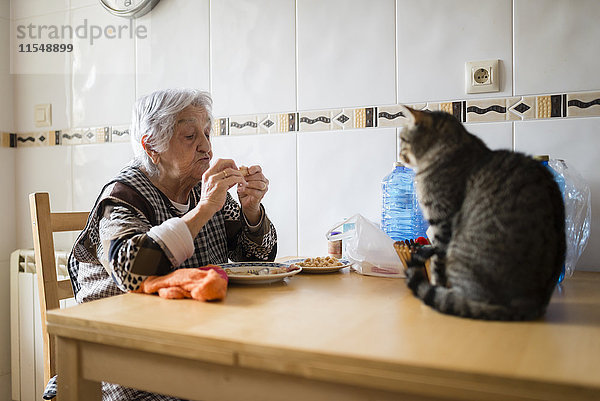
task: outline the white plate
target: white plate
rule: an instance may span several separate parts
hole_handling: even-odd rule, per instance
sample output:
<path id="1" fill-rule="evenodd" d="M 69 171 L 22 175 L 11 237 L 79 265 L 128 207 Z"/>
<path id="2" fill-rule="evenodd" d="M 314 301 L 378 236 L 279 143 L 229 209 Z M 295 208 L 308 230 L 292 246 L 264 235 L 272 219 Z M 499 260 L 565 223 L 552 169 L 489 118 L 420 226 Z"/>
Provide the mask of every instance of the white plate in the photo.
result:
<path id="1" fill-rule="evenodd" d="M 236 283 L 253 284 L 263 284 L 275 282 L 294 275 L 298 273 L 302 270 L 301 268 L 292 271 L 280 273 L 272 273 L 273 270 L 280 268 L 287 268 L 289 264 L 278 263 L 274 262 L 238 262 L 234 263 L 228 263 L 220 265 L 226 272 L 230 282 Z"/>
<path id="2" fill-rule="evenodd" d="M 345 259 L 338 259 L 342 264 L 341 266 L 323 267 L 302 267 L 302 272 L 307 273 L 325 273 L 336 272 L 343 268 L 351 266 L 352 264 L 351 262 Z M 286 261 L 285 264 L 290 265 L 296 263 L 304 262 L 306 258 L 297 258 L 299 259 L 294 259 Z"/>

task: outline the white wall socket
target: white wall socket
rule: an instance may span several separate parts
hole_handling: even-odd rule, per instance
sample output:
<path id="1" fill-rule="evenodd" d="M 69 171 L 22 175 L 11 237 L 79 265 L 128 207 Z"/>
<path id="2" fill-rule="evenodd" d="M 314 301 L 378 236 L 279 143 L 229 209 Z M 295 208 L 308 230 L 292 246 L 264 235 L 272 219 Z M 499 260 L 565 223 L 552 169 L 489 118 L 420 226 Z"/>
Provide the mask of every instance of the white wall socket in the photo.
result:
<path id="1" fill-rule="evenodd" d="M 483 61 L 465 62 L 465 89 L 466 93 L 498 92 L 500 87 L 499 82 L 499 60 L 487 60 Z"/>

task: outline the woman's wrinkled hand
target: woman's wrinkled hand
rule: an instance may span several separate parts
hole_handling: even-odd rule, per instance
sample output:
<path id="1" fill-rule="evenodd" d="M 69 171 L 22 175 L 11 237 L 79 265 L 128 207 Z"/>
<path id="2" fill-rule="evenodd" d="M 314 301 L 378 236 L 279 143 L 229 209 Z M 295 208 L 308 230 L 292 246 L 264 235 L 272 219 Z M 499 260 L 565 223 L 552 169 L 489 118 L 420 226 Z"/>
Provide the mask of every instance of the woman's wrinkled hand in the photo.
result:
<path id="1" fill-rule="evenodd" d="M 238 191 L 247 186 L 246 181 L 233 160 L 229 159 L 217 159 L 215 163 L 204 173 L 202 177 L 201 198 L 198 206 L 209 209 L 214 214 L 224 206 L 226 199 L 228 190 L 234 186 L 238 185 Z"/>
<path id="2" fill-rule="evenodd" d="M 249 166 L 245 179 L 246 185 L 238 185 L 238 196 L 243 212 L 250 224 L 258 224 L 261 214 L 260 209 L 260 203 L 268 190 L 269 180 L 263 175 L 261 167 L 257 165 Z"/>

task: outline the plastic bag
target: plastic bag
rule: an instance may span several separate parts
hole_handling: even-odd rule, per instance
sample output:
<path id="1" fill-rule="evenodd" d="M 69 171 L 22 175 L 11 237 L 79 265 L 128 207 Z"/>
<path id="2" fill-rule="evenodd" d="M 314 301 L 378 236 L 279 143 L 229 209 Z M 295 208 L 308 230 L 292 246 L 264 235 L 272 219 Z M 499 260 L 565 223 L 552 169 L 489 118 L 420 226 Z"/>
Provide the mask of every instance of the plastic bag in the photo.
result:
<path id="1" fill-rule="evenodd" d="M 581 175 L 571 167 L 568 166 L 564 160 L 556 159 L 550 159 L 548 163 L 550 167 L 562 176 L 565 182 L 565 191 L 564 195 L 565 207 L 565 228 L 567 245 L 567 249 L 565 263 L 565 274 L 568 278 L 573 274 L 576 264 L 585 248 L 590 234 L 591 220 L 591 203 L 590 188 Z"/>
<path id="2" fill-rule="evenodd" d="M 358 213 L 343 222 L 337 224 L 328 231 L 327 235 L 327 239 L 331 241 L 340 240 L 346 240 L 346 256 L 353 264 L 353 269 L 362 274 L 375 276 L 401 278 L 405 277 L 401 262 L 393 246 L 394 241 L 386 234 L 374 223 L 368 220 Z M 341 233 L 335 233 L 341 226 L 350 227 L 350 229 Z"/>

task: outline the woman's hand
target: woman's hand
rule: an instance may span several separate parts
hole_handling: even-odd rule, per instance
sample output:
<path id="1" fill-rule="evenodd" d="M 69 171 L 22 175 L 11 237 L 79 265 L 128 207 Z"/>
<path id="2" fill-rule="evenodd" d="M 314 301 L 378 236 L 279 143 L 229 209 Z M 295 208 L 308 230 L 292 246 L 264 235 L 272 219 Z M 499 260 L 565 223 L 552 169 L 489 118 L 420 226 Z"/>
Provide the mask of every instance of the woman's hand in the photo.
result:
<path id="1" fill-rule="evenodd" d="M 214 214 L 224 206 L 228 190 L 237 184 L 239 188 L 243 188 L 247 185 L 242 174 L 238 169 L 234 161 L 230 159 L 219 159 L 202 175 L 202 185 L 200 205 L 207 208 Z"/>
<path id="2" fill-rule="evenodd" d="M 244 214 L 249 223 L 253 225 L 257 224 L 261 218 L 260 205 L 261 201 L 268 190 L 269 180 L 263 175 L 261 167 L 257 165 L 248 167 L 248 174 L 244 178 L 247 185 L 238 185 L 238 197 Z"/>
<path id="3" fill-rule="evenodd" d="M 197 235 L 201 229 L 212 216 L 224 206 L 227 196 L 227 191 L 234 186 L 238 185 L 238 191 L 248 186 L 242 174 L 238 169 L 234 161 L 229 159 L 218 159 L 213 165 L 206 170 L 202 176 L 201 198 L 197 206 L 182 217 L 188 226 L 193 237 Z"/>

